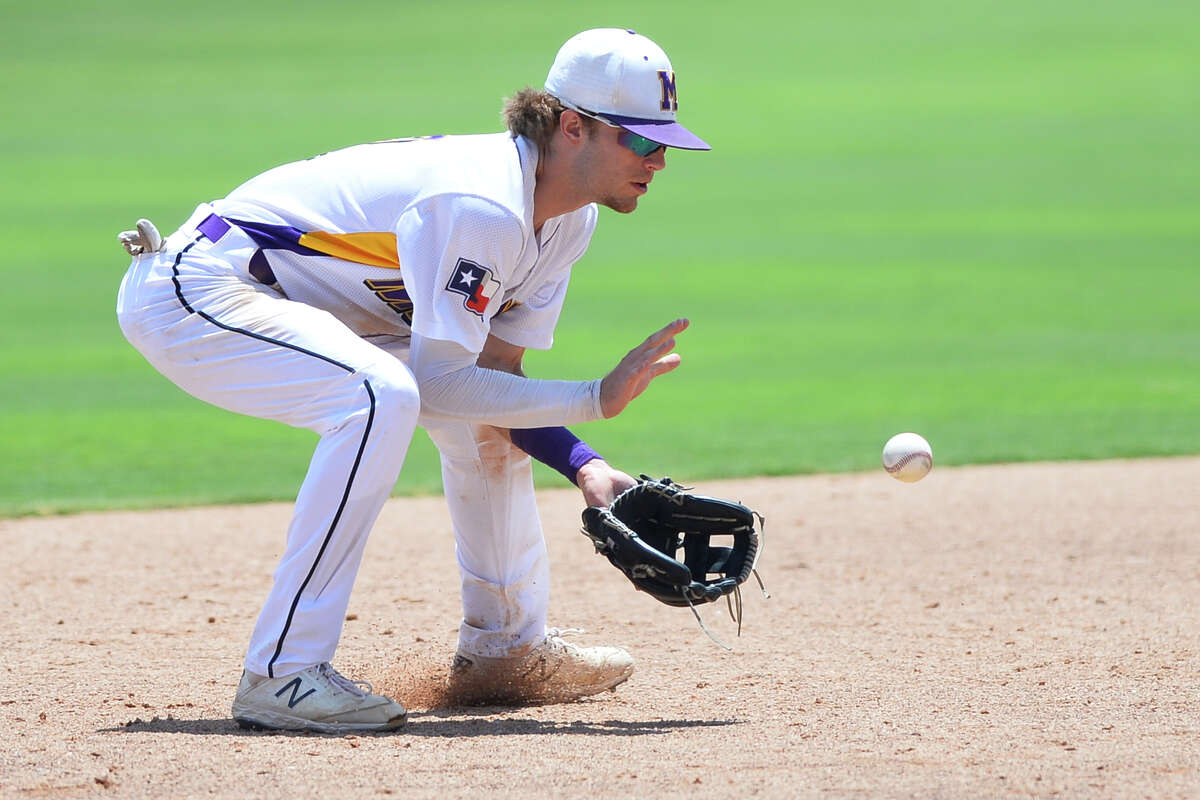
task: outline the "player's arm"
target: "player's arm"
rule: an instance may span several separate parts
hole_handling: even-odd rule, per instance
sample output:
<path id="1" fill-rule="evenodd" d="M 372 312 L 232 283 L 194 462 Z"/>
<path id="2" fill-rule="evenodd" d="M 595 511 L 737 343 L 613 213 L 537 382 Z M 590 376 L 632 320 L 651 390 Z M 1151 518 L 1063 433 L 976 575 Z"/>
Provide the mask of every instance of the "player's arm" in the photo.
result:
<path id="1" fill-rule="evenodd" d="M 442 194 L 425 200 L 402 213 L 396 225 L 398 254 L 405 289 L 414 305 L 409 363 L 419 387 L 423 414 L 430 419 L 461 420 L 504 427 L 532 427 L 578 423 L 606 417 L 601 380 L 585 381 L 536 380 L 477 365 L 503 297 L 510 267 L 518 263 L 524 247 L 523 228 L 511 210 L 480 197 Z"/>
<path id="2" fill-rule="evenodd" d="M 476 362 L 478 366 L 489 369 L 493 369 L 524 377 L 523 364 L 523 358 L 526 348 L 512 344 L 490 333 Z"/>
<path id="3" fill-rule="evenodd" d="M 605 378 L 591 381 L 562 381 L 531 379 L 499 369 L 483 368 L 477 362 L 485 347 L 504 292 L 508 266 L 518 263 L 524 246 L 521 224 L 508 209 L 479 197 L 439 195 L 402 212 L 396 226 L 399 259 L 405 287 L 414 305 L 409 363 L 420 390 L 423 414 L 430 418 L 453 419 L 510 428 L 529 428 L 571 424 L 616 416 L 658 376 L 675 369 L 680 357 L 674 353 L 675 335 L 687 327 L 687 320 L 677 320 L 657 331 L 627 354 Z M 555 311 L 561 304 L 557 292 L 545 306 Z M 553 286 L 565 292 L 565 281 L 559 280 Z"/>
<path id="4" fill-rule="evenodd" d="M 644 391 L 653 379 L 676 368 L 681 356 L 673 352 L 676 334 L 687 328 L 688 321 L 680 318 L 655 332 L 626 355 L 604 379 L 586 382 L 533 379 L 477 365 L 480 352 L 471 352 L 457 342 L 426 337 L 413 330 L 411 339 L 410 364 L 419 386 L 422 400 L 422 412 L 432 418 L 457 419 L 510 428 L 526 428 L 589 421 L 616 416 Z"/>
<path id="5" fill-rule="evenodd" d="M 556 470 L 581 489 L 588 506 L 609 506 L 618 494 L 636 484 L 636 480 L 627 474 L 613 468 L 588 445 L 564 427 L 527 428 L 505 429 L 513 444 L 537 460 Z M 524 376 L 523 363 L 524 348 L 507 342 L 495 336 L 490 336 L 476 363 L 480 367 L 507 372 L 514 375 Z"/>

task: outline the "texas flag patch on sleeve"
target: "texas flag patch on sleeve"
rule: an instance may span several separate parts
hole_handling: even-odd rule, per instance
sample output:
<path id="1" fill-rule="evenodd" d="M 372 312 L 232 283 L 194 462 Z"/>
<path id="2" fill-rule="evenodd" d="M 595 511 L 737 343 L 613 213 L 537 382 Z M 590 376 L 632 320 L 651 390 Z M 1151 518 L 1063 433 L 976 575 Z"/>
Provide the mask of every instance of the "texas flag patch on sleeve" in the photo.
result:
<path id="1" fill-rule="evenodd" d="M 460 257 L 445 289 L 463 295 L 465 308 L 480 316 L 484 314 L 491 300 L 500 288 L 500 283 L 494 279 L 492 271 L 488 268 Z"/>

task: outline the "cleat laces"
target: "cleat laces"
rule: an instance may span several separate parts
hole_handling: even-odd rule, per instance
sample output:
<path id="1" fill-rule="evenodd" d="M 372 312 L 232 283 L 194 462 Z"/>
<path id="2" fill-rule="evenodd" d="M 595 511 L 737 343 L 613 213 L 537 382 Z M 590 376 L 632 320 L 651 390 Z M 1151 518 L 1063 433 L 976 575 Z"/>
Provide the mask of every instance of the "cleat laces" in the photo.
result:
<path id="1" fill-rule="evenodd" d="M 318 672 L 327 679 L 335 686 L 358 697 L 366 697 L 375 693 L 371 682 L 363 680 L 353 680 L 345 677 L 332 667 L 327 661 L 318 666 Z"/>

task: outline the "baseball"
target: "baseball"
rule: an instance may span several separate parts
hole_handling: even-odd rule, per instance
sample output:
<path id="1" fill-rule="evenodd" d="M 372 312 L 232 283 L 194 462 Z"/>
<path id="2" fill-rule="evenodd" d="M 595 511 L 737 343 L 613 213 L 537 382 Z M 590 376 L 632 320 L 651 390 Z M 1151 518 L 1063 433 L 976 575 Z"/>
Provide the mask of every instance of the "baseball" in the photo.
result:
<path id="1" fill-rule="evenodd" d="M 921 436 L 915 433 L 908 432 L 898 434 L 889 439 L 883 448 L 882 457 L 883 468 L 893 477 L 904 482 L 917 482 L 929 473 L 933 465 L 932 451 L 928 442 Z"/>

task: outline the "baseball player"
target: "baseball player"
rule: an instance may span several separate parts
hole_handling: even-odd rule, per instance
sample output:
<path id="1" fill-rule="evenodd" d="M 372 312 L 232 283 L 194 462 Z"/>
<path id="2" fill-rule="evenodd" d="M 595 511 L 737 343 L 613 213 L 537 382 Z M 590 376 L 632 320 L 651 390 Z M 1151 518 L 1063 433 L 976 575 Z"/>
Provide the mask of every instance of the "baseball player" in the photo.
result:
<path id="1" fill-rule="evenodd" d="M 619 647 L 578 647 L 546 624 L 550 569 L 532 487 L 530 455 L 554 467 L 580 486 L 588 505 L 605 505 L 634 482 L 562 426 L 617 415 L 656 378 L 679 365 L 674 339 L 689 323 L 679 318 L 651 334 L 600 380 L 560 381 L 526 378 L 521 367 L 525 348 L 550 348 L 573 264 L 583 256 L 596 225 L 598 204 L 631 213 L 665 164 L 665 148 L 710 149 L 677 121 L 676 75 L 665 53 L 649 39 L 626 29 L 596 29 L 573 36 L 559 51 L 541 91 L 526 88 L 505 103 L 506 133 L 386 141 L 356 146 L 271 169 L 197 210 L 165 241 L 147 220 L 120 238 L 135 256 L 120 288 L 116 311 L 124 334 L 152 365 L 184 390 L 219 407 L 316 431 L 321 436 L 297 499 L 273 585 L 252 634 L 232 712 L 241 726 L 339 733 L 397 728 L 407 715 L 401 704 L 341 675 L 331 665 L 367 535 L 397 479 L 415 426 L 424 426 L 439 449 L 460 567 L 463 617 L 449 680 L 454 696 L 464 702 L 566 702 L 617 686 L 631 675 L 634 661 Z"/>

